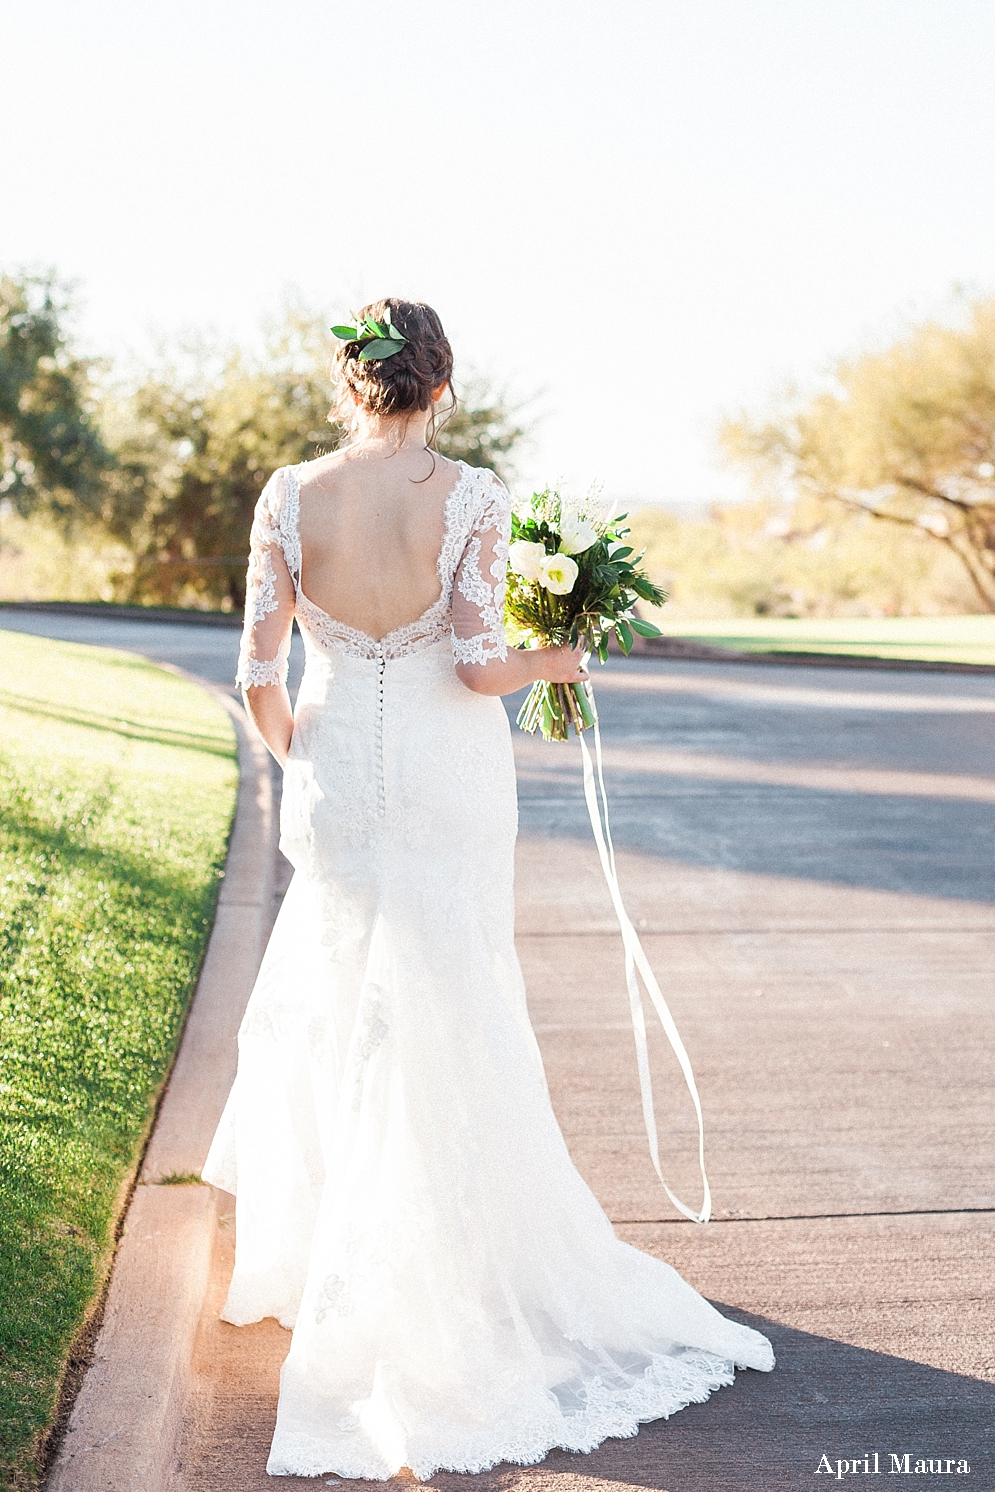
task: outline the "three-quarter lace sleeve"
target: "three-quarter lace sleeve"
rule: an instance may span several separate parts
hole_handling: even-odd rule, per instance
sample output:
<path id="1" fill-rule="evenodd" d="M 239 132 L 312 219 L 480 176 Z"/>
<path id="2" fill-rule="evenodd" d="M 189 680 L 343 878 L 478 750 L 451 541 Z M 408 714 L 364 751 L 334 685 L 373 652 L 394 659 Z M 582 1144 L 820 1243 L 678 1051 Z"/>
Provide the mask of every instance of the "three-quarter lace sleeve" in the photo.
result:
<path id="1" fill-rule="evenodd" d="M 511 520 L 511 500 L 506 488 L 493 473 L 487 473 L 476 520 L 456 573 L 452 605 L 453 653 L 456 663 L 486 664 L 489 659 L 507 659 L 507 643 L 503 619 Z"/>
<path id="2" fill-rule="evenodd" d="M 284 475 L 281 468 L 270 478 L 257 504 L 251 531 L 244 620 L 236 683 L 244 688 L 261 685 L 280 685 L 286 681 L 296 591 L 281 536 L 281 520 L 285 497 Z"/>

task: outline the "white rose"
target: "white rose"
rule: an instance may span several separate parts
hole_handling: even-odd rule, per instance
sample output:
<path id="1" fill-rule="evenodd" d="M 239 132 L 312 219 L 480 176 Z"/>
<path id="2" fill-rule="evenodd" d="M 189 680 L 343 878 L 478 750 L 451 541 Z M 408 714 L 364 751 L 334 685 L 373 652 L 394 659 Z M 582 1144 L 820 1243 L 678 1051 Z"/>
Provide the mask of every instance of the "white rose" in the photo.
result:
<path id="1" fill-rule="evenodd" d="M 537 579 L 541 585 L 554 594 L 561 595 L 569 594 L 573 588 L 579 572 L 577 564 L 567 554 L 560 553 L 550 556 L 544 556 L 538 567 Z"/>
<path id="2" fill-rule="evenodd" d="M 575 554 L 584 552 L 597 542 L 599 536 L 594 526 L 587 519 L 574 515 L 565 516 L 560 526 L 560 549 L 563 554 Z"/>
<path id="3" fill-rule="evenodd" d="M 545 545 L 541 543 L 520 540 L 511 544 L 509 550 L 509 562 L 513 571 L 525 579 L 534 581 L 539 578 L 539 566 L 546 557 Z"/>

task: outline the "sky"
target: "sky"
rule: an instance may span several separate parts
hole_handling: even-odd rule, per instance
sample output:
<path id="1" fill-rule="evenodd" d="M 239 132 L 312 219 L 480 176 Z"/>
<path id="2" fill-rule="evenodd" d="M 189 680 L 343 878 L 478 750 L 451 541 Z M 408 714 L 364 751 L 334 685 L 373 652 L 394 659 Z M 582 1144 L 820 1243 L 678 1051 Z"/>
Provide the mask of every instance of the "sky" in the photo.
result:
<path id="1" fill-rule="evenodd" d="M 461 368 L 475 367 L 525 399 L 539 425 L 521 464 L 522 484 L 564 477 L 582 489 L 595 479 L 621 500 L 695 505 L 744 490 L 716 461 L 715 427 L 723 412 L 759 407 L 784 380 L 817 381 L 834 357 L 896 334 L 915 317 L 950 314 L 954 287 L 995 292 L 995 7 L 990 0 L 416 0 L 176 0 L 165 6 L 131 0 L 9 0 L 4 9 L 4 141 L 0 163 L 0 267 L 52 267 L 79 284 L 79 334 L 88 350 L 147 359 L 158 340 L 200 329 L 248 342 L 290 296 L 336 318 L 383 293 L 429 301 L 441 313 Z"/>

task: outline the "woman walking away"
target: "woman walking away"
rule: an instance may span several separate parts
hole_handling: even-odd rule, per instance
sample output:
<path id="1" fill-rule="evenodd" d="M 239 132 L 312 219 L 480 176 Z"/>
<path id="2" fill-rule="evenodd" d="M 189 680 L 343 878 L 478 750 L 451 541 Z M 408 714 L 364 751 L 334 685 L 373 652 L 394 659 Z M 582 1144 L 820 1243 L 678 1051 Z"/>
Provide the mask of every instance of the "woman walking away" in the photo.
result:
<path id="1" fill-rule="evenodd" d="M 295 870 L 240 1031 L 238 1075 L 203 1175 L 237 1196 L 237 1255 L 224 1319 L 240 1326 L 271 1315 L 292 1329 L 268 1471 L 385 1480 L 404 1468 L 425 1479 L 438 1469 L 476 1473 L 500 1462 L 537 1463 L 552 1446 L 585 1452 L 731 1384 L 735 1365 L 770 1370 L 774 1357 L 765 1337 L 720 1315 L 667 1265 L 620 1241 L 572 1163 L 552 1111 L 513 940 L 513 863 L 518 811 L 509 724 L 500 698 L 538 679 L 565 682 L 587 677 L 579 650 L 509 650 L 501 623 L 511 499 L 493 472 L 446 460 L 429 447 L 438 408 L 451 394 L 452 350 L 430 307 L 393 298 L 369 305 L 337 353 L 340 388 L 353 435 L 338 452 L 273 474 L 255 511 L 240 677 L 250 715 L 285 772 L 281 846 Z M 307 667 L 293 715 L 285 682 L 293 617 L 303 633 Z"/>

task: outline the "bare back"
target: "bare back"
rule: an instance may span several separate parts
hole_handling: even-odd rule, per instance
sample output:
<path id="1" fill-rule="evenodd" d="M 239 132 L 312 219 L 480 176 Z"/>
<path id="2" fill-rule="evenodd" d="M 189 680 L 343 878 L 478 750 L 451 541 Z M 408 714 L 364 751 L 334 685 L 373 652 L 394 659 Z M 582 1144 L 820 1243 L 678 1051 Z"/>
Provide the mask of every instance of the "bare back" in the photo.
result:
<path id="1" fill-rule="evenodd" d="M 358 449 L 334 453 L 303 467 L 300 492 L 301 588 L 305 596 L 332 617 L 376 640 L 420 617 L 441 595 L 437 563 L 444 535 L 446 499 L 459 477 L 459 466 L 435 453 L 434 457 L 418 446 L 403 446 L 392 455 Z"/>

